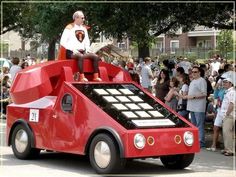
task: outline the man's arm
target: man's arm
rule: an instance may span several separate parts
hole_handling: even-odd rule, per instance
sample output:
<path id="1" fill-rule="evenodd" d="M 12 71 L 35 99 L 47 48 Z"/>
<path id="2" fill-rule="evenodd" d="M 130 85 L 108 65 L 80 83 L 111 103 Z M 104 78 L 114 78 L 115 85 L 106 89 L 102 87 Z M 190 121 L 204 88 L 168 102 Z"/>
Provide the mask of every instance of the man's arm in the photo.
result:
<path id="1" fill-rule="evenodd" d="M 85 44 L 85 51 L 86 53 L 89 52 L 90 46 L 90 40 L 88 34 L 87 29 L 83 30 L 85 31 L 85 40 L 84 38 Z"/>
<path id="2" fill-rule="evenodd" d="M 60 44 L 62 46 L 67 49 L 68 49 L 67 44 L 70 30 L 69 32 L 69 29 L 65 28 L 67 29 L 64 29 L 64 30 L 61 37 Z"/>
<path id="3" fill-rule="evenodd" d="M 231 101 L 226 112 L 226 116 L 229 116 L 231 112 L 232 112 L 234 108 L 234 105 Z"/>

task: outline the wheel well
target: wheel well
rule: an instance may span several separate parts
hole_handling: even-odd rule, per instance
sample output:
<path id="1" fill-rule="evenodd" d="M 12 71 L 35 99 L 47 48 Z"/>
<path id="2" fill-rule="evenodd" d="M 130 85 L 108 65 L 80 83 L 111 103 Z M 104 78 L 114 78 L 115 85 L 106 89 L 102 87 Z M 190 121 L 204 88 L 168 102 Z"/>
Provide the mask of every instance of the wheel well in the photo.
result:
<path id="1" fill-rule="evenodd" d="M 25 126 L 29 131 L 30 133 L 31 131 L 31 137 L 30 137 L 32 141 L 31 142 L 31 147 L 35 147 L 35 143 L 34 136 L 32 132 L 32 130 L 29 124 L 22 119 L 18 120 L 12 125 L 9 135 L 8 140 L 8 146 L 9 146 L 11 145 L 12 135 L 13 132 L 16 127 L 16 126 L 21 125 Z"/>
<path id="2" fill-rule="evenodd" d="M 89 148 L 94 137 L 99 134 L 103 133 L 108 135 L 114 140 L 115 144 L 119 150 L 120 157 L 123 158 L 124 156 L 124 149 L 123 144 L 119 136 L 114 130 L 109 128 L 104 128 L 106 129 L 101 129 L 97 130 L 94 132 L 92 134 L 89 138 L 86 145 L 85 150 L 85 154 L 86 156 L 89 152 Z"/>

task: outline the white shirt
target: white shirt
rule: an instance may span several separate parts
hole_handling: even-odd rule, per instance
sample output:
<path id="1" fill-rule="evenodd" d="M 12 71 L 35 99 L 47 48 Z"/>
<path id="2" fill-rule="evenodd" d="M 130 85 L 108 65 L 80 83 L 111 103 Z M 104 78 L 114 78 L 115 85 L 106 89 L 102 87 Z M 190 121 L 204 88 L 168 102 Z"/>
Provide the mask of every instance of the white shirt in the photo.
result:
<path id="1" fill-rule="evenodd" d="M 211 64 L 211 68 L 212 70 L 211 75 L 213 75 L 214 71 L 217 71 L 217 73 L 219 69 L 221 64 L 219 63 L 221 62 L 212 62 Z"/>
<path id="2" fill-rule="evenodd" d="M 9 72 L 11 76 L 11 80 L 13 81 L 15 77 L 16 73 L 17 73 L 23 69 L 19 66 L 17 65 L 12 65 L 12 67 L 11 67 Z"/>
<path id="3" fill-rule="evenodd" d="M 90 41 L 88 35 L 87 29 L 83 26 L 81 25 L 77 25 L 72 23 L 72 24 L 67 25 L 63 32 L 60 42 L 60 44 L 68 50 L 74 51 L 77 50 L 83 50 L 88 51 L 90 46 Z"/>
<path id="4" fill-rule="evenodd" d="M 195 79 L 190 82 L 188 95 L 192 96 L 199 95 L 207 95 L 207 84 L 205 79 L 201 77 L 197 79 Z M 206 108 L 206 99 L 204 96 L 203 98 L 193 99 L 188 99 L 187 104 L 187 110 L 191 111 L 192 112 L 205 112 Z"/>
<path id="5" fill-rule="evenodd" d="M 235 106 L 236 96 L 236 92 L 234 88 L 235 87 L 233 87 L 229 88 L 229 89 L 225 91 L 225 93 L 222 103 L 220 111 L 221 112 L 221 116 L 225 117 L 227 111 L 230 103 L 233 103 L 234 107 L 234 109 L 230 114 L 231 116 L 235 116 Z"/>
<path id="6" fill-rule="evenodd" d="M 183 67 L 184 70 L 186 74 L 189 74 L 189 69 L 193 68 L 192 67 L 190 62 L 188 61 L 181 61 L 178 65 L 179 67 Z"/>
<path id="7" fill-rule="evenodd" d="M 142 81 L 141 83 L 142 87 L 147 88 L 148 88 L 153 85 L 151 85 L 152 78 L 149 77 L 152 77 L 152 73 L 151 69 L 148 65 L 144 64 L 142 67 L 141 72 Z"/>

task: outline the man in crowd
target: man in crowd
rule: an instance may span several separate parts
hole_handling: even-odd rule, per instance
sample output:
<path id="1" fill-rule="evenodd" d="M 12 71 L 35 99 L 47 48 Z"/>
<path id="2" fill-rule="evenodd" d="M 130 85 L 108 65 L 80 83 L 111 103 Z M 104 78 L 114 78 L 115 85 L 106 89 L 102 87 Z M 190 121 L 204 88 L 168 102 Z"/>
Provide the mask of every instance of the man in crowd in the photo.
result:
<path id="1" fill-rule="evenodd" d="M 235 151 L 233 141 L 234 143 L 234 135 L 235 117 L 236 113 L 235 112 L 236 92 L 233 84 L 233 80 L 231 78 L 227 78 L 223 80 L 223 86 L 226 90 L 225 93 L 221 107 L 220 112 L 222 114 L 223 120 L 223 131 L 224 147 L 225 149 L 221 152 L 226 156 L 232 156 Z"/>
<path id="2" fill-rule="evenodd" d="M 146 57 L 144 60 L 144 65 L 142 66 L 141 73 L 142 82 L 141 83 L 142 87 L 149 91 L 151 94 L 152 92 L 152 82 L 153 76 L 152 71 L 150 67 L 151 62 L 151 58 L 150 57 Z"/>
<path id="3" fill-rule="evenodd" d="M 193 79 L 190 84 L 189 86 L 189 90 L 188 95 L 185 96 L 184 99 L 187 99 L 187 110 L 190 111 L 191 121 L 199 130 L 200 146 L 201 148 L 205 147 L 205 135 L 204 128 L 205 118 L 206 104 L 207 88 L 207 84 L 205 79 L 200 76 L 200 68 L 196 66 L 194 66 L 192 70 L 192 75 Z"/>

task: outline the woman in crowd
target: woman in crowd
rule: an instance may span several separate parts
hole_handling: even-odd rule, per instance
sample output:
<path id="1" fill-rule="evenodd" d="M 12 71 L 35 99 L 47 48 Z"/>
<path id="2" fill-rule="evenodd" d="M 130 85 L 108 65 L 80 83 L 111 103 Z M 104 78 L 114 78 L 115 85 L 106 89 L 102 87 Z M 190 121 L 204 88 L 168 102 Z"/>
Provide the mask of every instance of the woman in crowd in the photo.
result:
<path id="1" fill-rule="evenodd" d="M 24 69 L 28 67 L 29 66 L 28 62 L 24 62 L 21 64 L 21 68 Z"/>
<path id="2" fill-rule="evenodd" d="M 225 92 L 225 88 L 223 86 L 222 79 L 219 79 L 216 85 L 214 92 L 214 98 L 216 101 L 216 110 L 217 112 L 216 117 L 214 121 L 213 136 L 213 141 L 211 147 L 207 148 L 207 150 L 212 151 L 216 151 L 216 147 L 218 140 L 220 132 L 220 130 L 222 127 L 223 122 L 223 118 L 221 114 L 220 115 L 220 110 L 221 106 L 224 96 Z"/>
<path id="3" fill-rule="evenodd" d="M 159 75 L 155 86 L 156 92 L 156 94 L 155 94 L 157 98 L 161 100 L 163 102 L 165 102 L 164 96 L 165 97 L 169 91 L 169 74 L 168 70 L 162 69 Z"/>
<path id="4" fill-rule="evenodd" d="M 165 102 L 165 104 L 169 106 L 171 109 L 176 111 L 177 107 L 178 100 L 177 99 L 175 93 L 178 92 L 178 88 L 179 82 L 176 77 L 172 77 L 170 81 L 169 91 L 165 97 L 164 96 Z"/>
<path id="5" fill-rule="evenodd" d="M 177 95 L 178 99 L 178 103 L 177 110 L 179 114 L 188 120 L 189 120 L 188 115 L 189 117 L 189 112 L 187 110 L 187 100 L 182 98 L 187 95 L 188 95 L 189 83 L 190 83 L 189 76 L 186 74 L 184 74 L 182 75 L 178 78 L 180 82 L 180 88 L 179 92 L 174 93 Z"/>

